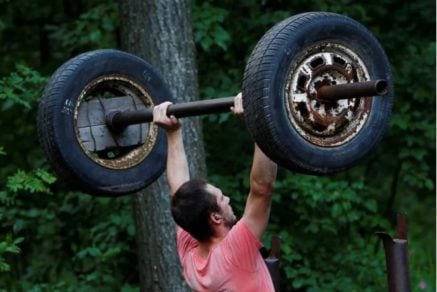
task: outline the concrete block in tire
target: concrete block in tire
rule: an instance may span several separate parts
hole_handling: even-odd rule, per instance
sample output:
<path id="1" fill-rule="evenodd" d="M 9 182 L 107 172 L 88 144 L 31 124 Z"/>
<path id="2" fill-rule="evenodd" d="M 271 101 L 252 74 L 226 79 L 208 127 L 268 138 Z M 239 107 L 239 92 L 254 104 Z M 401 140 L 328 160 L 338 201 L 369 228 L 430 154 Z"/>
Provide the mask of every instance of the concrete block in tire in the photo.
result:
<path id="1" fill-rule="evenodd" d="M 165 134 L 154 125 L 146 125 L 144 143 L 122 148 L 113 147 L 106 151 L 92 151 L 92 141 L 82 141 L 78 128 L 78 124 L 83 124 L 86 119 L 77 116 L 82 112 L 78 110 L 81 105 L 94 98 L 100 102 L 106 95 L 125 96 L 131 105 L 137 105 L 139 100 L 146 106 L 152 106 L 171 99 L 171 94 L 160 74 L 145 61 L 138 57 L 121 51 L 104 49 L 88 52 L 73 58 L 61 66 L 53 75 L 46 86 L 38 110 L 37 128 L 40 144 L 47 158 L 60 178 L 69 182 L 72 187 L 99 196 L 121 196 L 140 190 L 151 183 L 159 177 L 165 169 L 167 147 Z M 102 125 L 95 127 L 89 124 L 89 129 L 93 130 L 98 129 L 103 132 L 95 139 L 101 139 L 101 135 L 113 135 Z M 106 137 L 116 141 L 118 137 Z M 105 110 L 103 102 L 102 115 Z M 104 116 L 96 118 L 102 120 Z M 92 119 L 96 120 L 95 113 Z"/>
<path id="2" fill-rule="evenodd" d="M 249 58 L 245 71 L 242 89 L 246 123 L 253 138 L 264 152 L 279 164 L 288 169 L 313 174 L 326 174 L 340 171 L 355 165 L 379 143 L 387 127 L 390 118 L 393 95 L 393 89 L 390 65 L 383 49 L 375 37 L 363 25 L 348 17 L 332 13 L 312 12 L 293 16 L 277 24 L 265 34 L 255 47 Z M 384 96 L 365 97 L 326 103 L 313 99 L 316 88 L 322 85 L 361 82 L 379 79 L 385 79 L 388 83 L 388 94 Z"/>

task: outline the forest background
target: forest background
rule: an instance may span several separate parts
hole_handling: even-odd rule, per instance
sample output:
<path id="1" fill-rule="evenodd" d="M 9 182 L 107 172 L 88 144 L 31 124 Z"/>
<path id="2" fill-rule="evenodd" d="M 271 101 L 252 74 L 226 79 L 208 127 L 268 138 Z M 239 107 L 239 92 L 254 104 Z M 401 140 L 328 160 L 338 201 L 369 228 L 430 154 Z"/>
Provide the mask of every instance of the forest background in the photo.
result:
<path id="1" fill-rule="evenodd" d="M 265 240 L 267 245 L 272 234 L 279 234 L 282 239 L 282 286 L 288 291 L 380 291 L 387 288 L 383 247 L 374 232 L 384 230 L 394 235 L 397 212 L 408 215 L 411 282 L 414 291 L 435 291 L 436 230 L 435 185 L 436 42 L 435 1 L 372 0 L 368 1 L 332 0 L 261 1 L 249 0 L 217 1 L 193 1 L 192 6 L 201 99 L 228 96 L 239 92 L 246 61 L 255 44 L 268 29 L 281 20 L 297 13 L 311 11 L 330 11 L 347 15 L 361 22 L 377 36 L 386 51 L 392 66 L 395 88 L 394 107 L 389 130 L 382 142 L 372 154 L 352 170 L 328 177 L 307 176 L 280 170 L 271 220 Z M 120 48 L 118 4 L 115 0 L 53 1 L 0 0 L 0 291 L 59 291 L 105 290 L 136 291 L 139 285 L 132 203 L 129 197 L 113 199 L 97 198 L 67 189 L 50 170 L 38 144 L 35 125 L 37 106 L 45 83 L 57 67 L 70 58 L 82 52 L 100 48 Z M 241 216 L 248 185 L 247 179 L 251 160 L 252 142 L 243 124 L 227 114 L 203 117 L 203 125 L 209 178 L 232 196 L 235 211 Z"/>

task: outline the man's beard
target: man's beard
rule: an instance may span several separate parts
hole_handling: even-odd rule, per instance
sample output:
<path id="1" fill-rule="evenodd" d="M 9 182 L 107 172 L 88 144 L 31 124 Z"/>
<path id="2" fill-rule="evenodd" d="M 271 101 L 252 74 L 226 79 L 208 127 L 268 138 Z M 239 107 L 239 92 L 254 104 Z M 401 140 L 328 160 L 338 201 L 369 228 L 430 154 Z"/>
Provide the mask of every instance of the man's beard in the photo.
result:
<path id="1" fill-rule="evenodd" d="M 237 218 L 234 214 L 233 216 L 230 220 L 226 220 L 225 222 L 225 226 L 229 228 L 230 229 L 238 222 Z"/>

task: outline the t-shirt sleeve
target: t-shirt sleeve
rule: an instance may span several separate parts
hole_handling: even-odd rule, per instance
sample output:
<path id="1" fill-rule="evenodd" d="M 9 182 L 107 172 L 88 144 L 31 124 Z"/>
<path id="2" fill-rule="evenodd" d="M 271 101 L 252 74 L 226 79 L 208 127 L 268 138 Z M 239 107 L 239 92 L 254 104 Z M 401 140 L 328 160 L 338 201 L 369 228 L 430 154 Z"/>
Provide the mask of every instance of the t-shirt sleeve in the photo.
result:
<path id="1" fill-rule="evenodd" d="M 180 227 L 178 225 L 177 230 L 177 248 L 179 256 L 182 262 L 184 261 L 185 257 L 189 251 L 193 248 L 198 245 L 198 244 L 197 240 L 193 238 L 190 234 Z"/>
<path id="2" fill-rule="evenodd" d="M 258 259 L 261 255 L 259 250 L 263 245 L 253 234 L 248 227 L 244 221 L 245 220 L 240 220 L 231 230 L 223 241 L 223 252 L 227 260 L 233 265 L 240 268 L 244 269 L 248 271 L 254 271 L 259 268 L 257 265 Z"/>

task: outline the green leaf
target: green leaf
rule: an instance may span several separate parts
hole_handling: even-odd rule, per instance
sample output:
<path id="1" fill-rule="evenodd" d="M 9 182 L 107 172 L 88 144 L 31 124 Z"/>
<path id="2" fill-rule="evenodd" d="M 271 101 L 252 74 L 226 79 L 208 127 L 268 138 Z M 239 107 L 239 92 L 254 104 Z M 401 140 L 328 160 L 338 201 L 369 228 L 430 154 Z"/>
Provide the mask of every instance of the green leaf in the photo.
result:
<path id="1" fill-rule="evenodd" d="M 2 273 L 10 271 L 10 265 L 3 261 L 3 258 L 0 257 L 0 272 L 4 272 Z"/>
<path id="2" fill-rule="evenodd" d="M 196 43 L 200 44 L 203 50 L 208 51 L 215 46 L 218 47 L 225 51 L 230 40 L 230 35 L 223 26 L 223 24 L 226 20 L 227 16 L 230 13 L 224 9 L 212 6 L 209 2 L 204 2 L 199 6 L 195 5 L 193 11 L 195 39 Z"/>

